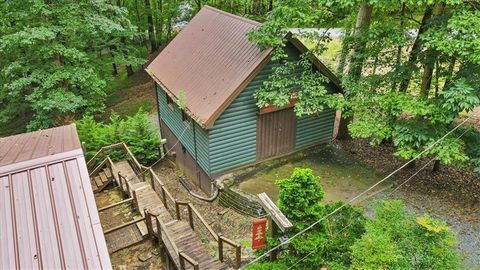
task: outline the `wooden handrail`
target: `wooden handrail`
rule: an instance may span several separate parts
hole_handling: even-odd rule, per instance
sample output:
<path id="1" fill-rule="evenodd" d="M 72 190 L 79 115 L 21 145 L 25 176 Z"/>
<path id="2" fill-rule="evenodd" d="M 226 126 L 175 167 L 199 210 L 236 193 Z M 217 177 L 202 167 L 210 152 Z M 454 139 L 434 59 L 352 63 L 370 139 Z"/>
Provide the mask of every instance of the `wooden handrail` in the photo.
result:
<path id="1" fill-rule="evenodd" d="M 142 166 L 144 166 L 140 164 L 131 151 L 128 147 L 124 142 L 121 142 L 121 143 L 129 156 L 131 156 L 132 159 L 137 167 L 140 171 L 142 170 Z"/>
<path id="2" fill-rule="evenodd" d="M 190 264 L 192 265 L 194 270 L 199 270 L 199 263 L 195 260 L 186 254 L 182 251 L 180 251 L 179 254 L 180 269 L 182 270 L 186 269 L 184 261 L 186 261 Z"/>
<path id="3" fill-rule="evenodd" d="M 119 202 L 115 203 L 112 204 L 98 209 L 98 212 L 101 212 L 114 207 L 130 202 L 134 199 L 132 198 L 128 198 L 130 199 L 126 199 Z"/>
<path id="4" fill-rule="evenodd" d="M 168 209 L 168 205 L 166 201 L 166 198 L 170 199 L 171 202 L 175 204 L 175 200 L 173 196 L 171 194 L 165 187 L 163 183 L 158 177 L 152 169 L 150 167 L 150 174 L 153 175 L 153 179 L 158 182 L 161 187 L 161 189 L 162 195 L 166 195 L 163 200 L 164 202 L 165 207 Z"/>
<path id="5" fill-rule="evenodd" d="M 103 148 L 100 149 L 100 150 L 96 152 L 94 156 L 88 161 L 86 165 L 87 165 L 88 168 L 93 162 L 100 154 L 104 152 Z"/>
<path id="6" fill-rule="evenodd" d="M 145 220 L 145 217 L 141 217 L 143 218 L 138 218 L 131 221 L 115 227 L 108 230 L 104 231 L 104 234 L 107 234 L 118 230 L 137 223 Z"/>
<path id="7" fill-rule="evenodd" d="M 235 263 L 235 269 L 239 269 L 241 266 L 241 245 L 221 235 L 219 235 L 218 238 L 218 247 L 219 261 L 222 262 L 224 261 L 223 247 L 223 243 L 226 243 L 231 246 L 235 249 L 236 256 Z"/>
<path id="8" fill-rule="evenodd" d="M 90 178 L 101 170 L 103 166 L 107 163 L 108 160 L 106 158 L 90 173 L 89 176 Z"/>
<path id="9" fill-rule="evenodd" d="M 215 240 L 216 241 L 218 241 L 218 235 L 204 219 L 200 213 L 198 211 L 193 205 L 192 203 L 188 203 L 189 207 L 191 210 L 197 217 L 200 221 L 203 226 L 205 227 Z"/>

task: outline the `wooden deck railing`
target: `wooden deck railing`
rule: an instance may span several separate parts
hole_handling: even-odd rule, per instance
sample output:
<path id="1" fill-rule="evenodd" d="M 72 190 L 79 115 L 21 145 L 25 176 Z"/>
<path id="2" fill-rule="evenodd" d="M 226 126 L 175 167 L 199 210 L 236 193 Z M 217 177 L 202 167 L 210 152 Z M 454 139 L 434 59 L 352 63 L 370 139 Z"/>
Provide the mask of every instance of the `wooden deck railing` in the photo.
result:
<path id="1" fill-rule="evenodd" d="M 149 234 L 153 236 L 162 244 L 170 250 L 169 254 L 178 257 L 176 258 L 172 258 L 173 260 L 178 259 L 179 265 L 180 270 L 186 270 L 186 263 L 190 264 L 194 270 L 199 270 L 199 263 L 187 254 L 178 248 L 175 243 L 171 238 L 165 225 L 157 216 L 152 214 L 145 210 L 145 218 Z M 156 233 L 154 232 L 152 218 L 153 218 L 156 225 L 157 231 Z M 173 252 L 170 251 L 173 250 Z"/>
<path id="2" fill-rule="evenodd" d="M 192 230 L 199 230 L 198 226 L 195 226 L 195 219 L 200 222 L 196 222 L 205 229 L 210 236 L 213 241 L 217 242 L 218 254 L 220 262 L 224 262 L 224 244 L 231 246 L 235 251 L 235 269 L 239 269 L 241 266 L 241 245 L 219 234 L 217 234 L 205 220 L 192 203 L 186 202 L 176 201 L 176 214 L 177 220 L 181 219 L 181 211 L 180 206 L 187 207 L 188 221 Z"/>

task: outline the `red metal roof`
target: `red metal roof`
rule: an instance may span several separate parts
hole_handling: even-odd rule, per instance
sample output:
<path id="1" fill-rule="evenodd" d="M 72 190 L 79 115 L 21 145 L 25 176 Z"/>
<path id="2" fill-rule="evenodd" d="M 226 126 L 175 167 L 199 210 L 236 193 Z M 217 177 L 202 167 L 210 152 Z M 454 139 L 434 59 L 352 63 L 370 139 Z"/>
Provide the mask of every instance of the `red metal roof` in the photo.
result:
<path id="1" fill-rule="evenodd" d="M 246 85 L 254 72 L 268 57 L 271 50 L 261 51 L 254 43 L 249 41 L 246 34 L 259 27 L 259 23 L 215 9 L 205 5 L 185 27 L 166 47 L 148 67 L 147 69 L 154 79 L 175 99 L 181 98 L 181 91 L 185 96 L 186 108 L 196 121 L 205 127 L 211 127 L 214 121 L 233 99 Z"/>
<path id="2" fill-rule="evenodd" d="M 111 269 L 110 260 L 91 187 L 84 157 L 74 125 L 61 127 L 14 136 L 0 139 L 0 269 L 63 269 L 67 268 L 80 269 Z"/>

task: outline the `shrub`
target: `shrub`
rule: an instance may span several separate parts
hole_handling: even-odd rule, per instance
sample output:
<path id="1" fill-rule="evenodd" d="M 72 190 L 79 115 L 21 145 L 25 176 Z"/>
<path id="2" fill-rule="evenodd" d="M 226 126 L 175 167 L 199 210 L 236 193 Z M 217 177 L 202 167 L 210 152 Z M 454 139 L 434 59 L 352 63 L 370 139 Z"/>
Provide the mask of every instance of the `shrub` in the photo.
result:
<path id="1" fill-rule="evenodd" d="M 455 246 L 455 236 L 444 222 L 427 216 L 417 217 L 407 211 L 405 205 L 400 201 L 393 200 L 391 201 L 382 201 L 376 204 L 374 208 L 374 215 L 373 219 L 367 221 L 365 234 L 352 246 L 353 258 L 351 269 L 458 269 L 460 264 L 459 255 Z"/>
<path id="2" fill-rule="evenodd" d="M 160 139 L 158 134 L 150 124 L 147 113 L 140 109 L 134 116 L 123 119 L 113 113 L 108 123 L 97 122 L 90 116 L 76 122 L 78 133 L 81 141 L 85 143 L 88 158 L 92 157 L 101 147 L 124 141 L 128 145 L 132 152 L 139 161 L 144 164 L 150 164 L 155 161 L 159 153 Z M 119 156 L 114 151 L 113 156 Z"/>

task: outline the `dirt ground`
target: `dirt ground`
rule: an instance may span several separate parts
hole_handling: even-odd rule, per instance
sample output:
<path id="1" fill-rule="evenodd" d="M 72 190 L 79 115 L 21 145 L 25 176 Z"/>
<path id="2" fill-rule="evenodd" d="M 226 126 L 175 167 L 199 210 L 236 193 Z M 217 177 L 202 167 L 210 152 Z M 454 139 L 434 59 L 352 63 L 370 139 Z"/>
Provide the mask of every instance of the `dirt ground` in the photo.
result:
<path id="1" fill-rule="evenodd" d="M 220 233 L 224 236 L 230 239 L 238 242 L 242 244 L 242 259 L 252 256 L 252 251 L 250 247 L 251 238 L 251 223 L 253 218 L 243 215 L 222 206 L 217 201 L 211 202 L 207 202 L 196 198 L 188 194 L 186 190 L 179 182 L 178 178 L 181 174 L 177 169 L 175 164 L 168 159 L 164 159 L 163 161 L 156 165 L 154 169 L 169 191 L 177 200 L 189 201 L 193 203 L 194 205 L 203 216 L 207 223 L 212 227 L 215 232 Z M 196 193 L 201 194 L 200 190 L 195 188 L 194 184 L 189 181 L 189 185 Z M 229 246 L 225 246 L 226 250 L 229 250 Z"/>
<path id="2" fill-rule="evenodd" d="M 159 251 L 158 246 L 149 240 L 147 240 L 122 250 L 116 252 L 110 255 L 111 262 L 114 269 L 122 270 L 131 269 L 143 270 L 150 269 L 152 270 L 161 269 L 163 264 Z M 101 212 L 99 214 L 103 230 L 107 230 L 133 220 L 140 216 L 131 203 L 126 203 Z M 118 187 L 110 187 L 99 193 L 95 194 L 96 203 L 98 208 L 104 207 L 123 200 L 121 189 Z"/>

